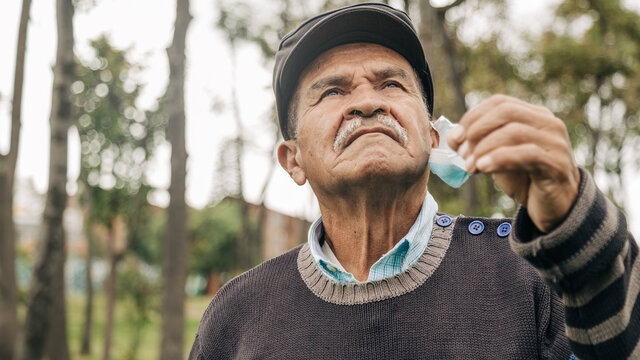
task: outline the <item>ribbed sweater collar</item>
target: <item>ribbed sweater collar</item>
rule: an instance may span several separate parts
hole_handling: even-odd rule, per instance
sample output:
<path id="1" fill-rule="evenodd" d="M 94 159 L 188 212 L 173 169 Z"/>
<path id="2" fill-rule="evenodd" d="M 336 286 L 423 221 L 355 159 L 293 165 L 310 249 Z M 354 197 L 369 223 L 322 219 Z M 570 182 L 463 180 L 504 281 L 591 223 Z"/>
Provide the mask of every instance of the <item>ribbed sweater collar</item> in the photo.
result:
<path id="1" fill-rule="evenodd" d="M 451 241 L 451 236 L 455 225 L 456 217 L 448 227 L 441 227 L 434 223 L 429 242 L 421 257 L 411 266 L 404 271 L 392 277 L 379 280 L 357 283 L 338 283 L 326 276 L 314 260 L 308 244 L 303 245 L 298 255 L 297 261 L 298 269 L 303 280 L 309 289 L 322 300 L 339 305 L 352 305 L 378 301 L 403 295 L 414 290 L 425 282 L 435 271 L 444 257 Z"/>

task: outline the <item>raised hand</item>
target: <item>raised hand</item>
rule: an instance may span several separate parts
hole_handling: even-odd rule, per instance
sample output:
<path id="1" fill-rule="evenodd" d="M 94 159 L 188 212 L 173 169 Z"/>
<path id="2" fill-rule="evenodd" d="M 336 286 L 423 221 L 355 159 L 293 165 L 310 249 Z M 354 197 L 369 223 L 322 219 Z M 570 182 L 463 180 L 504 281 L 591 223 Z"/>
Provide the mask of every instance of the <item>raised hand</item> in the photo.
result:
<path id="1" fill-rule="evenodd" d="M 502 95 L 494 95 L 466 113 L 459 122 L 461 126 L 447 134 L 447 140 L 451 148 L 459 152 L 466 162 L 467 171 L 471 173 L 479 172 L 491 174 L 493 179 L 504 192 L 525 207 L 533 223 L 543 232 L 550 232 L 566 217 L 577 196 L 580 179 L 579 171 L 575 163 L 565 124 L 546 108 L 530 104 L 515 98 Z"/>

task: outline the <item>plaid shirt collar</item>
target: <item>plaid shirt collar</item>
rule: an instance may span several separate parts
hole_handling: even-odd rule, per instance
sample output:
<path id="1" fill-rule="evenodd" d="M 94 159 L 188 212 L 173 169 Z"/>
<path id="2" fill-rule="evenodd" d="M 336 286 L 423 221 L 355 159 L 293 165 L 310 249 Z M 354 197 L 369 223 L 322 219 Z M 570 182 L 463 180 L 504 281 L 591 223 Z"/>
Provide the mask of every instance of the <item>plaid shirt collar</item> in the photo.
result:
<path id="1" fill-rule="evenodd" d="M 420 213 L 407 234 L 390 250 L 385 254 L 371 267 L 367 281 L 373 281 L 394 276 L 404 271 L 419 259 L 427 246 L 432 231 L 433 219 L 437 212 L 438 206 L 431 194 L 427 192 Z M 328 246 L 322 246 L 324 233 L 324 228 L 320 216 L 311 226 L 308 233 L 308 242 L 312 257 L 323 273 L 331 279 L 339 283 L 354 283 L 358 282 L 352 274 L 344 270 Z"/>

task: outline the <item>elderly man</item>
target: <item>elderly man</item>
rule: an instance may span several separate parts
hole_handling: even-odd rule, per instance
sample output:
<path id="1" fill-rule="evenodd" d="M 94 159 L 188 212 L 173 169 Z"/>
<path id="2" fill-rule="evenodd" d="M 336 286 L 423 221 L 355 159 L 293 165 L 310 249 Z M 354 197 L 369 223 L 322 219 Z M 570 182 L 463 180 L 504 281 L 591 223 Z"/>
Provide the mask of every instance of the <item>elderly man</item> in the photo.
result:
<path id="1" fill-rule="evenodd" d="M 284 141 L 278 148 L 278 161 L 299 186 L 309 182 L 318 199 L 322 217 L 313 224 L 306 243 L 235 278 L 220 290 L 203 316 L 190 356 L 194 359 L 588 359 L 639 359 L 640 309 L 640 276 L 638 248 L 626 228 L 624 216 L 598 191 L 588 173 L 576 167 L 565 127 L 549 110 L 504 96 L 493 96 L 467 113 L 445 138 L 430 121 L 433 108 L 433 91 L 430 73 L 413 26 L 405 13 L 381 4 L 362 4 L 327 12 L 309 20 L 282 40 L 276 59 L 273 83 Z M 451 153 L 437 164 L 442 180 L 456 182 L 461 172 L 454 149 L 464 158 L 466 171 L 490 173 L 497 184 L 522 205 L 513 221 L 437 214 L 437 205 L 427 190 L 430 156 L 438 150 Z"/>

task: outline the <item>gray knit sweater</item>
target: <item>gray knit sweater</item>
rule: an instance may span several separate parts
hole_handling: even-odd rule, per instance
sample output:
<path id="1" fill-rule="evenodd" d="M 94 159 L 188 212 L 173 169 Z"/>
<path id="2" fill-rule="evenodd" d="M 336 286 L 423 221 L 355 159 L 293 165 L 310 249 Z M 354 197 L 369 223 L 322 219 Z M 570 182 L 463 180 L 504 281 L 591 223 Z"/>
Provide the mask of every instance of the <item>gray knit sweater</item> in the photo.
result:
<path id="1" fill-rule="evenodd" d="M 247 272 L 231 281 L 218 292 L 204 314 L 189 359 L 569 359 L 572 352 L 584 359 L 622 359 L 632 356 L 640 331 L 637 310 L 629 312 L 629 320 L 618 312 L 630 303 L 629 309 L 637 309 L 638 266 L 636 245 L 627 232 L 622 215 L 596 190 L 590 177 L 583 172 L 579 198 L 566 221 L 555 232 L 544 235 L 537 232 L 523 209 L 515 216 L 515 231 L 509 241 L 496 235 L 497 227 L 504 219 L 482 219 L 486 227 L 481 235 L 472 235 L 467 231 L 468 224 L 478 218 L 458 217 L 448 228 L 435 225 L 429 244 L 421 258 L 406 271 L 392 278 L 357 284 L 339 284 L 326 277 L 317 267 L 306 245 L 298 247 Z M 565 334 L 565 305 L 569 327 Z"/>

